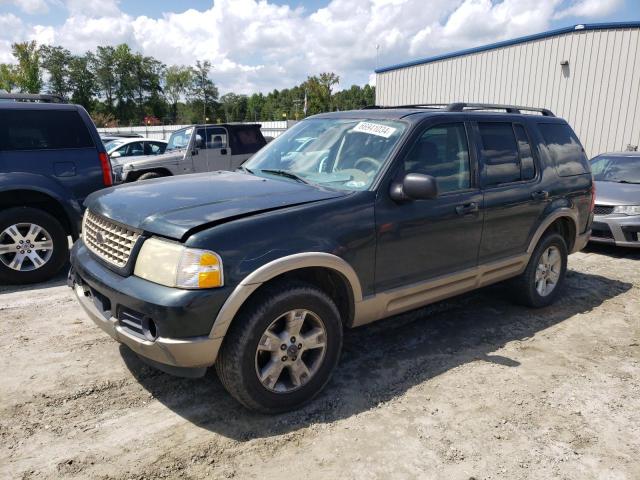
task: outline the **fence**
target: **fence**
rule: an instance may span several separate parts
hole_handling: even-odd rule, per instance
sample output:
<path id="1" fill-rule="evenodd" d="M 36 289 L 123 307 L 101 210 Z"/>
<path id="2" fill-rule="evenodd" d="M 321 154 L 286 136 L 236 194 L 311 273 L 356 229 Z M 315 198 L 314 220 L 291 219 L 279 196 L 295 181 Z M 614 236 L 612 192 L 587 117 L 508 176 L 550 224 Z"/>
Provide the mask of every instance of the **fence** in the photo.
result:
<path id="1" fill-rule="evenodd" d="M 136 133 L 148 138 L 154 139 L 167 140 L 171 134 L 175 131 L 191 125 L 163 125 L 159 126 L 136 126 L 126 127 L 98 128 L 98 132 L 102 135 L 130 133 Z M 295 122 L 287 121 L 269 121 L 267 122 L 245 122 L 254 124 L 257 123 L 261 125 L 261 131 L 265 137 L 271 137 L 276 138 Z"/>

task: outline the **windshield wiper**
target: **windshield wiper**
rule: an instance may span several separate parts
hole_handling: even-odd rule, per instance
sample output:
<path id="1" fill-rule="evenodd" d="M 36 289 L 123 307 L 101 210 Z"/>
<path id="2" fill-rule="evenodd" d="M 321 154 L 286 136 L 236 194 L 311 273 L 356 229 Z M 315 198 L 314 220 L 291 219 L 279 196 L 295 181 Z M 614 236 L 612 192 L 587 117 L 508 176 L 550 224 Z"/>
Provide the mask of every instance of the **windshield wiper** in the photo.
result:
<path id="1" fill-rule="evenodd" d="M 305 184 L 310 184 L 310 182 L 301 177 L 294 173 L 286 170 L 276 169 L 261 169 L 260 171 L 268 174 L 277 175 L 292 179 Z"/>
<path id="2" fill-rule="evenodd" d="M 640 182 L 636 182 L 625 180 L 616 180 L 617 183 L 630 184 L 640 184 Z"/>
<path id="3" fill-rule="evenodd" d="M 244 166 L 239 166 L 238 169 L 243 171 L 244 172 L 254 175 L 254 172 L 250 169 Z"/>

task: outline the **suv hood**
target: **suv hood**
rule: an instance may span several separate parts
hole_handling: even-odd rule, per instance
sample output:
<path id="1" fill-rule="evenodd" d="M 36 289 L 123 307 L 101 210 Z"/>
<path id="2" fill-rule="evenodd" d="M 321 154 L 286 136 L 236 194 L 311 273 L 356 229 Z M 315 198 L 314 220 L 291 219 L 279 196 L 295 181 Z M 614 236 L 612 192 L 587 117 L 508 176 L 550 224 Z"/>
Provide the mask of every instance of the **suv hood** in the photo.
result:
<path id="1" fill-rule="evenodd" d="M 596 181 L 596 198 L 595 203 L 599 205 L 640 205 L 640 184 L 630 184 L 602 181 Z"/>
<path id="2" fill-rule="evenodd" d="M 267 211 L 343 196 L 349 192 L 337 192 L 287 180 L 267 179 L 240 172 L 211 172 L 130 183 L 99 191 L 89 196 L 84 204 L 93 212 L 123 224 L 152 233 L 181 240 L 193 229 Z"/>

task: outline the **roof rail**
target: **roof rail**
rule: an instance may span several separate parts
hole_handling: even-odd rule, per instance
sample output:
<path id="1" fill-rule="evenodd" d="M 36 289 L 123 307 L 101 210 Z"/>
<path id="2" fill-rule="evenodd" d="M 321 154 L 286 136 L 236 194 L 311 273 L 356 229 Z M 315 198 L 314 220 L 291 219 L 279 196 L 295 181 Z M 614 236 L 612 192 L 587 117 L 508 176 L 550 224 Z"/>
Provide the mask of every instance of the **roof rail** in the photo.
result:
<path id="1" fill-rule="evenodd" d="M 477 103 L 456 102 L 454 103 L 431 103 L 391 106 L 379 106 L 373 105 L 364 107 L 364 109 L 395 109 L 408 108 L 437 109 L 449 112 L 475 111 L 490 110 L 504 110 L 508 113 L 519 114 L 523 111 L 531 111 L 541 113 L 543 116 L 556 117 L 549 109 L 510 105 Z"/>
<path id="2" fill-rule="evenodd" d="M 0 100 L 28 101 L 31 102 L 54 103 L 66 103 L 62 97 L 57 95 L 49 94 L 38 94 L 16 93 L 18 94 L 10 93 L 0 93 Z"/>
<path id="3" fill-rule="evenodd" d="M 461 112 L 465 110 L 504 110 L 508 113 L 520 114 L 523 111 L 531 111 L 541 113 L 543 116 L 554 117 L 556 116 L 548 109 L 510 105 L 477 103 L 466 103 L 461 102 L 457 103 L 452 103 L 446 106 L 445 110 L 451 112 Z"/>

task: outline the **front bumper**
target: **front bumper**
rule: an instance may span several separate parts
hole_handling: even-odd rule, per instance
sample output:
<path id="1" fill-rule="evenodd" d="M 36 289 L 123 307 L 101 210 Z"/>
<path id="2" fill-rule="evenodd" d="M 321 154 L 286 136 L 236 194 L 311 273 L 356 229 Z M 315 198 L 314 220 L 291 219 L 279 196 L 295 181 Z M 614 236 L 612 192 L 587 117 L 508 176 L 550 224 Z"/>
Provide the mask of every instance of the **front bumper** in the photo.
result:
<path id="1" fill-rule="evenodd" d="M 594 219 L 590 241 L 594 242 L 620 246 L 640 248 L 640 216 L 614 215 L 596 215 Z"/>
<path id="2" fill-rule="evenodd" d="M 72 266 L 69 276 L 69 285 L 74 291 L 82 308 L 97 325 L 114 339 L 124 344 L 156 366 L 171 373 L 182 374 L 179 369 L 204 369 L 214 363 L 223 339 L 208 336 L 214 320 L 228 293 L 220 290 L 194 291 L 175 289 L 155 284 L 133 276 L 122 277 L 103 266 L 88 251 L 81 241 L 77 241 L 72 250 L 71 257 Z M 156 335 L 151 336 L 131 328 L 131 318 L 150 319 L 154 321 Z M 194 336 L 183 336 L 180 332 L 203 332 Z"/>

